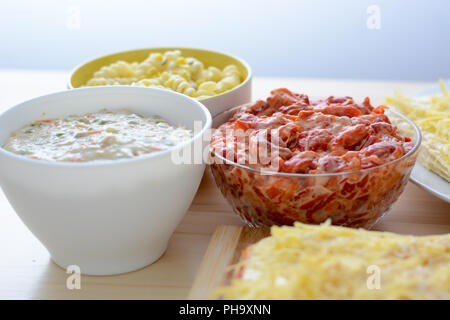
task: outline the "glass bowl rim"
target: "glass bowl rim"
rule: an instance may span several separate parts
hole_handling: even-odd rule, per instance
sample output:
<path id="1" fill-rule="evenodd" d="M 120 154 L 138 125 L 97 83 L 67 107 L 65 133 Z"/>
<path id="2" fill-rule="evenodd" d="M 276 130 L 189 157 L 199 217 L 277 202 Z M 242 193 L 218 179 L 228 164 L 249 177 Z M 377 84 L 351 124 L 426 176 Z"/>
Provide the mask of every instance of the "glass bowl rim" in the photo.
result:
<path id="1" fill-rule="evenodd" d="M 401 157 L 391 161 L 384 163 L 380 165 L 368 168 L 355 171 L 349 171 L 329 173 L 308 174 L 296 173 L 292 173 L 269 171 L 254 168 L 234 162 L 220 155 L 215 152 L 210 147 L 210 152 L 214 154 L 214 157 L 221 159 L 224 163 L 242 168 L 243 169 L 255 172 L 256 173 L 264 175 L 286 177 L 323 177 L 340 176 L 358 174 L 367 172 L 397 163 L 409 157 L 417 151 L 420 146 L 422 139 L 422 135 L 420 130 L 418 126 L 410 119 L 402 113 L 395 110 L 388 106 L 390 112 L 406 121 L 408 123 L 413 127 L 417 136 L 416 142 L 414 146 L 409 152 L 405 154 Z M 245 105 L 241 105 L 224 111 L 220 113 L 213 117 L 213 124 L 214 120 L 228 112 L 234 112 Z M 211 164 L 215 164 L 214 159 Z"/>

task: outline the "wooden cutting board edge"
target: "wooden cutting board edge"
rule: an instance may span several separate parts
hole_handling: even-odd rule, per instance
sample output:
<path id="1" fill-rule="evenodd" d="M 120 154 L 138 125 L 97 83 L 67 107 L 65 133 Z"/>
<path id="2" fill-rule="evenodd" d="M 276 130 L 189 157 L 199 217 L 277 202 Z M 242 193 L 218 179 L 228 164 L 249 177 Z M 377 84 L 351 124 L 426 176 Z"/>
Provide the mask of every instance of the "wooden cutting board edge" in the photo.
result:
<path id="1" fill-rule="evenodd" d="M 220 225 L 215 229 L 208 247 L 200 266 L 191 289 L 187 298 L 189 300 L 208 299 L 210 293 L 216 288 L 227 283 L 232 273 L 227 271 L 227 267 L 236 263 L 240 258 L 242 250 L 249 245 L 256 242 L 270 234 L 270 228 L 253 228 L 245 226 Z"/>

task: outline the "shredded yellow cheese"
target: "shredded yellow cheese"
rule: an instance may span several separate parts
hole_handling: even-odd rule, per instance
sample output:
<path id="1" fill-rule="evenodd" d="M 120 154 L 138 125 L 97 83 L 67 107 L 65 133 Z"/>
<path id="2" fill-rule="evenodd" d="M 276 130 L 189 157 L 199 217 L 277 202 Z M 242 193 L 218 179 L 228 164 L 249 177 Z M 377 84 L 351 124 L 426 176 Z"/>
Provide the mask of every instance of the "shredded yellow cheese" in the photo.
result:
<path id="1" fill-rule="evenodd" d="M 441 87 L 442 95 L 432 95 L 425 97 L 412 98 L 404 96 L 400 92 L 396 92 L 394 96 L 385 98 L 385 104 L 393 107 L 407 116 L 412 120 L 420 127 L 423 136 L 422 149 L 419 156 L 420 163 L 430 170 L 436 173 L 445 179 L 450 182 L 450 94 L 441 78 L 439 82 Z"/>
<path id="2" fill-rule="evenodd" d="M 450 234 L 433 236 L 409 236 L 332 226 L 327 223 L 318 226 L 298 223 L 293 227 L 272 227 L 271 236 L 260 241 L 247 249 L 248 256 L 234 266 L 235 274 L 229 286 L 217 289 L 212 293 L 211 298 L 240 299 L 450 299 Z"/>

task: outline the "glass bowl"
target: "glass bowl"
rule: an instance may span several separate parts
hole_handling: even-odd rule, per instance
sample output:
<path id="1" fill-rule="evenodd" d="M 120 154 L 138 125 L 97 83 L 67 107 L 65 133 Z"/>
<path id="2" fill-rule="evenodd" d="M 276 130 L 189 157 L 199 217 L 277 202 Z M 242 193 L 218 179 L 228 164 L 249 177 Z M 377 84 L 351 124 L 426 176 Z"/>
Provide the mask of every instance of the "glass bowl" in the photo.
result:
<path id="1" fill-rule="evenodd" d="M 241 219 L 249 225 L 255 227 L 268 227 L 274 225 L 291 225 L 296 221 L 312 224 L 318 224 L 330 219 L 332 224 L 357 228 L 370 228 L 381 218 L 385 215 L 404 190 L 418 155 L 421 138 L 420 130 L 412 121 L 405 116 L 390 109 L 386 112 L 392 123 L 396 124 L 401 132 L 408 135 L 415 144 L 413 148 L 405 155 L 393 161 L 374 167 L 352 172 L 327 173 L 323 174 L 301 174 L 260 171 L 256 169 L 231 161 L 210 150 L 211 162 L 210 167 L 216 183 L 221 192 Z M 214 117 L 213 124 L 215 128 L 229 119 L 239 107 L 235 107 Z"/>

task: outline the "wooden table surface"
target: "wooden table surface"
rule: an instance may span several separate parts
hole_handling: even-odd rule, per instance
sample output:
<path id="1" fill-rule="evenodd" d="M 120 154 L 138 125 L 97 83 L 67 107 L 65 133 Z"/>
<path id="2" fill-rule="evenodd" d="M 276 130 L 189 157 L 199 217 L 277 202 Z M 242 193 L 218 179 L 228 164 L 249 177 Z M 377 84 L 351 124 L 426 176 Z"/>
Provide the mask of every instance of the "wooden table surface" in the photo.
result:
<path id="1" fill-rule="evenodd" d="M 66 288 L 66 279 L 70 275 L 50 261 L 48 252 L 28 230 L 17 216 L 0 190 L 0 299 L 182 299 L 186 298 L 215 227 L 222 224 L 243 225 L 222 197 L 207 169 L 197 195 L 181 223 L 172 237 L 167 251 L 159 261 L 141 270 L 122 275 L 101 277 L 81 276 L 81 290 L 70 290 Z M 379 230 L 419 234 L 446 233 L 450 232 L 450 205 L 424 191 L 410 182 L 402 196 L 389 213 L 375 228 Z M 254 97 L 265 97 L 272 88 L 285 87 L 314 96 L 335 95 L 349 95 L 359 99 L 370 96 L 374 102 L 379 102 L 383 96 L 393 93 L 396 88 L 407 94 L 411 94 L 430 85 L 430 83 L 409 82 L 359 81 L 320 79 L 254 78 L 253 89 Z M 0 111 L 17 103 L 36 96 L 65 89 L 69 73 L 56 72 L 0 70 Z"/>

